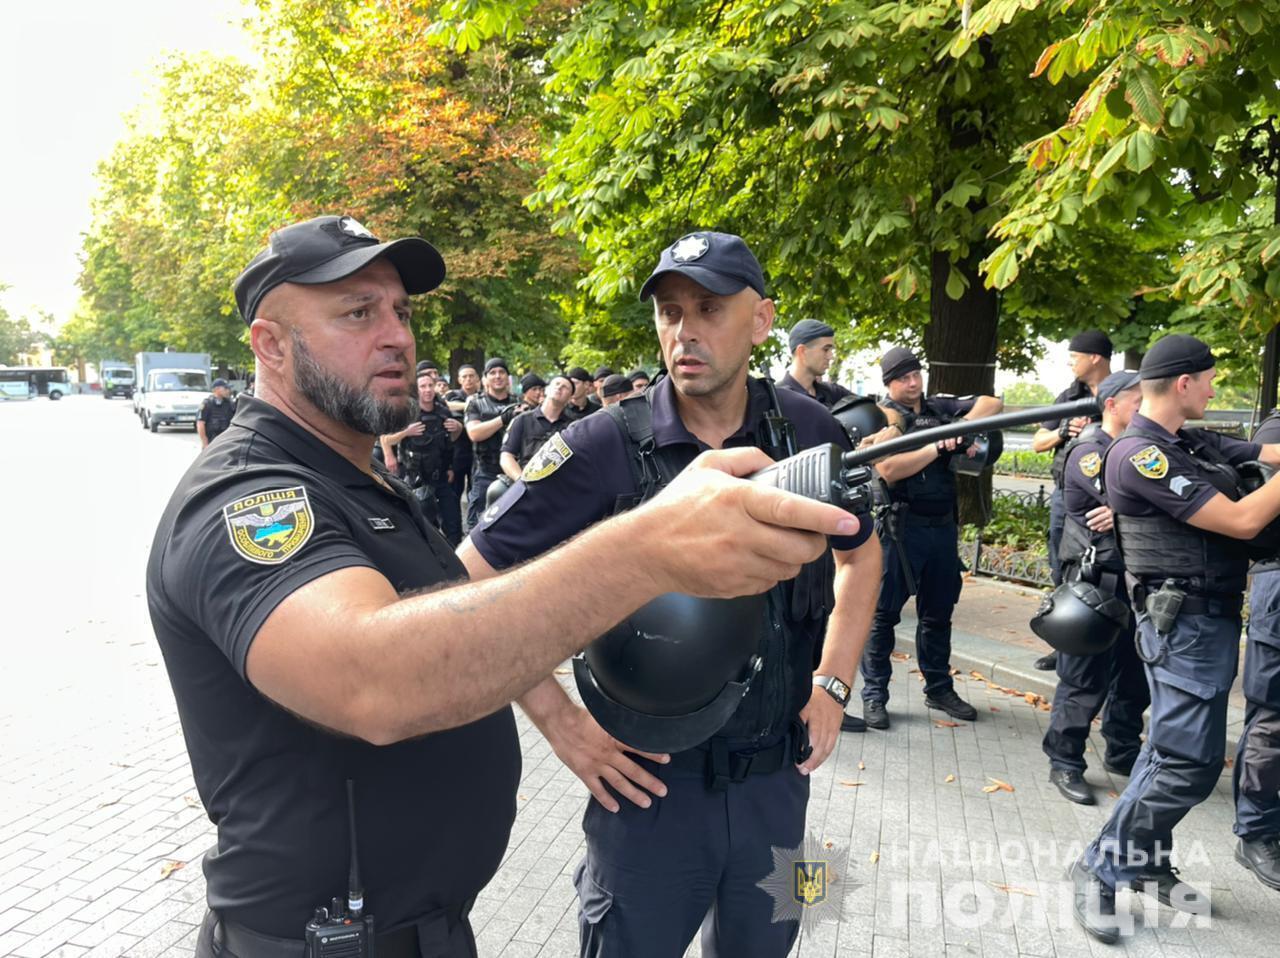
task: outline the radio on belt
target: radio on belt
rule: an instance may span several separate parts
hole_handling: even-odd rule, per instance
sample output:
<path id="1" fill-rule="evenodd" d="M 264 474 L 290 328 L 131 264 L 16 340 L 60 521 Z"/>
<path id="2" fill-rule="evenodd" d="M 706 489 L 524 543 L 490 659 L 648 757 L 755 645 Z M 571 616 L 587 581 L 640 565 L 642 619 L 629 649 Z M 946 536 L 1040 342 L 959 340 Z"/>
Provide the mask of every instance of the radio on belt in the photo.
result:
<path id="1" fill-rule="evenodd" d="M 334 897 L 329 906 L 317 906 L 313 918 L 305 925 L 305 958 L 376 958 L 374 923 L 374 917 L 364 912 L 363 889 L 359 874 L 354 806 L 354 782 L 346 780 L 350 848 L 349 885 L 345 906 L 341 897 Z"/>

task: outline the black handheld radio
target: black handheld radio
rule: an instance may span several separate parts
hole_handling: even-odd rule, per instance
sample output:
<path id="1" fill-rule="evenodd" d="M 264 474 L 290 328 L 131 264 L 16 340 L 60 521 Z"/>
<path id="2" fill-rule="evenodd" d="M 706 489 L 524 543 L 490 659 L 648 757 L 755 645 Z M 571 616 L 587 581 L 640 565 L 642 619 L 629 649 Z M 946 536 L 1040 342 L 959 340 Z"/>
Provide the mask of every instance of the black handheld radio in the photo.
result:
<path id="1" fill-rule="evenodd" d="M 334 897 L 328 906 L 319 906 L 305 928 L 306 958 L 376 958 L 374 917 L 364 913 L 363 890 L 359 874 L 354 806 L 354 783 L 349 778 L 346 782 L 350 849 L 348 892 L 345 904 L 340 897 Z"/>

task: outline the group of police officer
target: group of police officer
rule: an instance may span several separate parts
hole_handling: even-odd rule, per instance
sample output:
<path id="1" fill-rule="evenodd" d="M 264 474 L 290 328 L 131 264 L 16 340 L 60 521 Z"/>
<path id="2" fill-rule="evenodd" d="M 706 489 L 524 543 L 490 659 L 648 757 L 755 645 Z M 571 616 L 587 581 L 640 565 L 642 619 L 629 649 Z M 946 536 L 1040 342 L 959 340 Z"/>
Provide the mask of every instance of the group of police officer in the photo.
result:
<path id="1" fill-rule="evenodd" d="M 796 941 L 797 922 L 775 921 L 761 883 L 775 866 L 773 850 L 803 843 L 809 776 L 834 750 L 859 666 L 867 724 L 884 729 L 893 628 L 909 595 L 917 595 L 919 652 L 928 706 L 972 722 L 977 713 L 956 695 L 949 674 L 951 612 L 959 592 L 954 473 L 979 447 L 953 438 L 881 458 L 878 521 L 743 478 L 805 449 L 852 448 L 841 414 L 852 412 L 864 443 L 1000 410 L 997 398 L 924 397 L 919 359 L 900 347 L 883 357 L 884 420 L 866 416 L 868 404 L 821 381 L 834 349 L 832 327 L 806 320 L 791 330 L 792 367 L 778 386 L 747 374 L 752 348 L 770 336 L 775 315 L 759 262 L 739 236 L 693 232 L 668 245 L 640 293 L 649 302 L 666 375 L 635 397 L 618 383 L 592 412 L 584 369 L 524 387 L 541 400 L 516 413 L 504 360 L 458 372 L 465 400 L 442 388 L 431 363 L 415 365 L 409 296 L 434 290 L 446 274 L 440 253 L 420 238 L 383 243 L 349 216 L 326 216 L 280 229 L 237 280 L 235 294 L 258 362 L 259 388 L 182 480 L 159 526 L 148 569 L 148 598 L 202 799 L 219 833 L 205 861 L 209 906 L 196 954 L 251 958 L 317 954 L 306 928 L 367 922 L 380 956 L 476 955 L 467 914 L 498 866 L 514 817 L 520 755 L 509 703 L 517 701 L 592 794 L 583 822 L 588 852 L 576 871 L 581 954 L 679 956 L 701 928 L 704 955 L 783 956 Z M 1137 866 L 1113 848 L 1167 847 L 1172 826 L 1216 781 L 1225 733 L 1225 695 L 1235 663 L 1218 647 L 1238 621 L 1243 568 L 1222 537 L 1254 532 L 1280 513 L 1280 483 L 1238 499 L 1215 494 L 1227 482 L 1206 466 L 1258 458 L 1260 446 L 1181 437 L 1181 419 L 1203 409 L 1212 357 L 1153 346 L 1142 377 L 1175 383 L 1134 418 L 1101 469 L 1127 567 L 1149 594 L 1167 593 L 1171 555 L 1184 591 L 1181 614 L 1160 630 L 1139 615 L 1152 691 L 1152 728 L 1111 822 L 1078 869 L 1077 884 L 1100 900 Z M 1259 694 L 1236 768 L 1246 857 L 1276 850 L 1274 763 L 1257 762 L 1277 733 L 1276 699 Z M 470 532 L 455 554 L 422 510 L 456 489 L 463 435 L 472 442 Z M 1075 759 L 1081 719 L 1099 700 L 1093 673 L 1111 675 L 1120 656 L 1085 666 L 1062 754 Z M 573 667 L 586 709 L 568 697 L 552 671 L 584 646 Z M 389 467 L 413 458 L 413 490 L 371 457 L 377 437 Z M 1115 393 L 1103 381 L 1104 427 L 1122 429 Z M 1086 476 L 1096 451 L 1080 443 L 1066 457 Z M 1135 744 L 1131 723 L 1117 725 L 1117 764 Z M 346 887 L 357 834 L 363 889 Z M 484 489 L 503 476 L 512 486 L 486 509 Z M 1275 662 L 1276 645 L 1259 638 L 1255 660 Z M 1175 875 L 1164 857 L 1133 873 Z M 1106 531 L 1091 509 L 1083 536 Z"/>

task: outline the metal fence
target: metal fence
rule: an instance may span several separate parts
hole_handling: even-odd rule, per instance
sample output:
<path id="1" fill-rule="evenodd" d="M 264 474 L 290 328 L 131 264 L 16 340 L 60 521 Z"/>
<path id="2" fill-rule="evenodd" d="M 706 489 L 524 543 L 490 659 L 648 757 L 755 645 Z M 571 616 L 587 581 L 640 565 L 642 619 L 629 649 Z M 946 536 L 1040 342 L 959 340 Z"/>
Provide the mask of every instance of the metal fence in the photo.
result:
<path id="1" fill-rule="evenodd" d="M 1047 550 L 1006 551 L 983 543 L 982 529 L 978 528 L 973 542 L 961 542 L 961 557 L 972 573 L 1033 586 L 1050 587 L 1052 582 Z M 1048 492 L 1042 484 L 1037 491 L 993 489 L 993 500 L 1012 499 L 1026 505 L 1047 506 Z"/>

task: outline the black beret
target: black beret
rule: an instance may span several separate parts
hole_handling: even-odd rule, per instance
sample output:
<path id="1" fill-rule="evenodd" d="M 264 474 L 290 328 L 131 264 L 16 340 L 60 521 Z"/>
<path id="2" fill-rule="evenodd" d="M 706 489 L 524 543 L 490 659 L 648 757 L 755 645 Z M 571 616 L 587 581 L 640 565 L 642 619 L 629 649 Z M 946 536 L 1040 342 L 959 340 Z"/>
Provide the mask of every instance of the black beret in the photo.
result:
<path id="1" fill-rule="evenodd" d="M 792 329 L 789 335 L 789 348 L 793 351 L 800 345 L 806 344 L 816 339 L 834 336 L 834 328 L 816 319 L 804 319 L 797 323 Z"/>
<path id="2" fill-rule="evenodd" d="M 630 379 L 619 374 L 609 374 L 605 379 L 602 389 L 603 396 L 610 397 L 631 392 L 635 386 Z"/>
<path id="3" fill-rule="evenodd" d="M 526 374 L 521 378 L 520 384 L 522 391 L 527 391 L 532 388 L 545 387 L 547 384 L 537 373 L 531 372 Z"/>
<path id="4" fill-rule="evenodd" d="M 1077 334 L 1071 338 L 1068 344 L 1068 349 L 1072 352 L 1093 354 L 1109 358 L 1113 355 L 1113 345 L 1110 339 L 1102 332 L 1098 330 L 1088 330 Z"/>
<path id="5" fill-rule="evenodd" d="M 893 347 L 885 353 L 881 360 L 882 380 L 885 385 L 895 379 L 922 368 L 920 361 L 912 351 L 905 347 Z"/>
<path id="6" fill-rule="evenodd" d="M 580 366 L 570 367 L 565 374 L 568 378 L 585 382 L 589 382 L 593 379 L 586 369 Z"/>
<path id="7" fill-rule="evenodd" d="M 593 380 L 598 380 L 606 378 L 614 374 L 614 372 L 611 368 L 602 365 L 596 369 Z"/>
<path id="8" fill-rule="evenodd" d="M 425 359 L 418 362 L 416 368 L 416 374 L 420 375 L 427 370 L 434 370 L 439 371 L 439 367 L 436 362 L 428 359 Z"/>
<path id="9" fill-rule="evenodd" d="M 494 357 L 487 360 L 484 365 L 484 371 L 486 374 L 494 368 L 500 368 L 509 373 L 509 366 L 505 359 L 498 357 Z"/>
<path id="10" fill-rule="evenodd" d="M 1143 381 L 1167 378 L 1184 374 L 1202 372 L 1215 366 L 1215 360 L 1210 349 L 1204 342 L 1193 336 L 1182 334 L 1169 334 L 1160 339 L 1148 350 L 1141 363 L 1139 373 Z"/>

